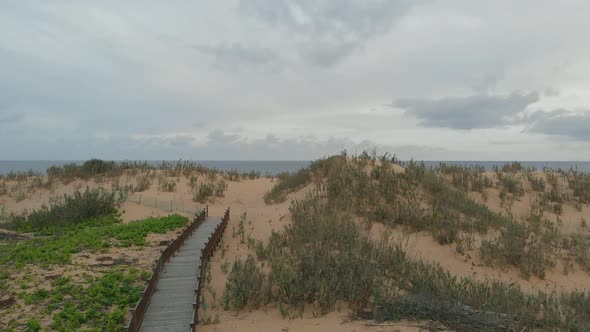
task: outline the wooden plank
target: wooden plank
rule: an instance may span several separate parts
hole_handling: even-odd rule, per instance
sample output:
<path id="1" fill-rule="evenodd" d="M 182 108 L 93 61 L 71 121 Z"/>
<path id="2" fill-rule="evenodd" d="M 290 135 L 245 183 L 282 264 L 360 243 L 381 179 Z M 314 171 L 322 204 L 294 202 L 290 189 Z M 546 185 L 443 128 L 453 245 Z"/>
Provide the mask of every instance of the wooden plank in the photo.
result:
<path id="1" fill-rule="evenodd" d="M 160 275 L 155 291 L 147 308 L 140 330 L 145 332 L 152 331 L 180 331 L 185 332 L 189 331 L 194 312 L 193 305 L 195 299 L 194 291 L 198 286 L 198 278 L 200 274 L 201 258 L 201 252 L 206 246 L 209 239 L 222 221 L 222 218 L 208 217 L 184 243 L 177 253 L 164 267 Z"/>

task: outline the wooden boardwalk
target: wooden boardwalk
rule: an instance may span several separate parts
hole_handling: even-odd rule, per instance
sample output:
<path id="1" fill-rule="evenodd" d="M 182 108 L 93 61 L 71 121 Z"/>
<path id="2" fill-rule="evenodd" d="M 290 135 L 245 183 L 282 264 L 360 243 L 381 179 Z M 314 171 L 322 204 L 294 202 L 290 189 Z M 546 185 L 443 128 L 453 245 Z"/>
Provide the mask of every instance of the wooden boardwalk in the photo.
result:
<path id="1" fill-rule="evenodd" d="M 195 290 L 198 286 L 200 271 L 201 250 L 205 249 L 209 238 L 214 232 L 216 227 L 223 222 L 220 217 L 208 217 L 184 243 L 178 252 L 165 266 L 161 274 L 140 327 L 140 331 L 150 332 L 161 331 L 179 331 L 186 332 L 191 330 L 190 324 L 193 318 L 194 309 L 193 304 L 195 300 Z"/>

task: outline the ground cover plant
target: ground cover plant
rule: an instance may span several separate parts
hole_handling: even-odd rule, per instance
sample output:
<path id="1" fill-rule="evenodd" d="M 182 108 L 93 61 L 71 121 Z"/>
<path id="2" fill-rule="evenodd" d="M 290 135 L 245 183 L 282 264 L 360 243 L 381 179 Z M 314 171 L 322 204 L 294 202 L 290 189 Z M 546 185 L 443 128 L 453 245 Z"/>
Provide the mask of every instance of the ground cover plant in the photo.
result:
<path id="1" fill-rule="evenodd" d="M 151 218 L 122 225 L 120 218 L 115 213 L 106 216 L 85 220 L 78 223 L 66 226 L 46 228 L 41 232 L 44 236 L 5 245 L 0 255 L 0 264 L 8 264 L 17 267 L 21 267 L 27 264 L 39 264 L 45 266 L 53 264 L 70 264 L 72 254 L 87 250 L 92 250 L 96 251 L 106 249 L 113 246 L 123 247 L 136 246 L 144 246 L 146 236 L 151 233 L 164 233 L 181 227 L 189 221 L 186 217 L 176 215 L 160 218 Z"/>
<path id="2" fill-rule="evenodd" d="M 123 248 L 132 247 L 136 250 L 147 245 L 146 239 L 148 234 L 165 233 L 187 225 L 188 218 L 178 215 L 156 218 L 150 218 L 123 224 L 117 213 L 110 214 L 73 223 L 54 224 L 50 227 L 42 228 L 30 238 L 0 244 L 0 267 L 3 272 L 0 276 L 0 292 L 19 299 L 17 303 L 3 310 L 3 314 L 17 313 L 23 306 L 32 305 L 40 310 L 31 312 L 35 316 L 29 317 L 42 323 L 41 328 L 59 331 L 122 331 L 127 315 L 127 311 L 136 303 L 150 274 L 147 270 L 140 270 L 123 261 L 100 268 L 91 268 L 79 265 L 73 261 L 74 255 L 85 253 L 108 254 L 112 248 Z M 27 271 L 43 271 L 52 275 L 51 271 L 72 271 L 61 276 L 52 276 L 49 285 L 40 288 L 36 283 L 45 281 L 36 274 Z M 7 330 L 15 329 L 22 321 L 6 322 Z"/>

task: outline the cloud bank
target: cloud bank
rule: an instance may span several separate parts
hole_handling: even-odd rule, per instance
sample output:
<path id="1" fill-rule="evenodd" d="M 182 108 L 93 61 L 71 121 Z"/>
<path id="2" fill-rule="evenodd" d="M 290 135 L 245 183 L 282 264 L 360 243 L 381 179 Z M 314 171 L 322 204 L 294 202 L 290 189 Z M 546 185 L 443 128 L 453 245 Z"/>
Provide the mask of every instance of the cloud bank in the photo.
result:
<path id="1" fill-rule="evenodd" d="M 491 95 L 472 95 L 464 97 L 454 97 L 438 99 L 401 99 L 391 105 L 404 109 L 406 115 L 414 116 L 420 120 L 420 124 L 427 127 L 437 127 L 455 129 L 471 129 L 500 127 L 505 126 L 513 122 L 512 118 L 518 114 L 523 112 L 530 105 L 539 101 L 539 95 L 535 93 L 524 94 L 518 93 L 513 93 L 507 96 Z"/>
<path id="2" fill-rule="evenodd" d="M 112 1 L 81 3 L 62 0 L 47 2 L 24 0 L 3 4 L 0 21 L 0 159 L 82 159 L 93 157 L 108 159 L 311 159 L 322 155 L 374 145 L 387 152 L 422 159 L 511 159 L 590 160 L 589 118 L 590 100 L 590 49 L 583 32 L 590 30 L 590 2 L 518 1 L 499 0 L 494 2 L 411 0 L 235 0 L 212 2 L 180 1 L 173 6 L 152 0 L 142 2 Z"/>

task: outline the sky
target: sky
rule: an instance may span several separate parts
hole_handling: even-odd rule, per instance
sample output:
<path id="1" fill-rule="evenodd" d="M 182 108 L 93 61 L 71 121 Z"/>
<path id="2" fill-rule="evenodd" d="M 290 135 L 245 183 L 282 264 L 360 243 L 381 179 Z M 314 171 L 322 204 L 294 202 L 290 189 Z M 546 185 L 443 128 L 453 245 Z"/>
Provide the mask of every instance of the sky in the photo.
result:
<path id="1" fill-rule="evenodd" d="M 590 46 L 588 39 L 590 2 L 574 0 L 554 1 L 542 0 L 496 1 L 448 0 L 329 0 L 113 1 L 18 0 L 0 3 L 0 160 L 78 160 L 96 157 L 105 159 L 308 160 L 341 152 L 358 153 L 370 148 L 405 159 L 448 160 L 590 160 Z"/>

